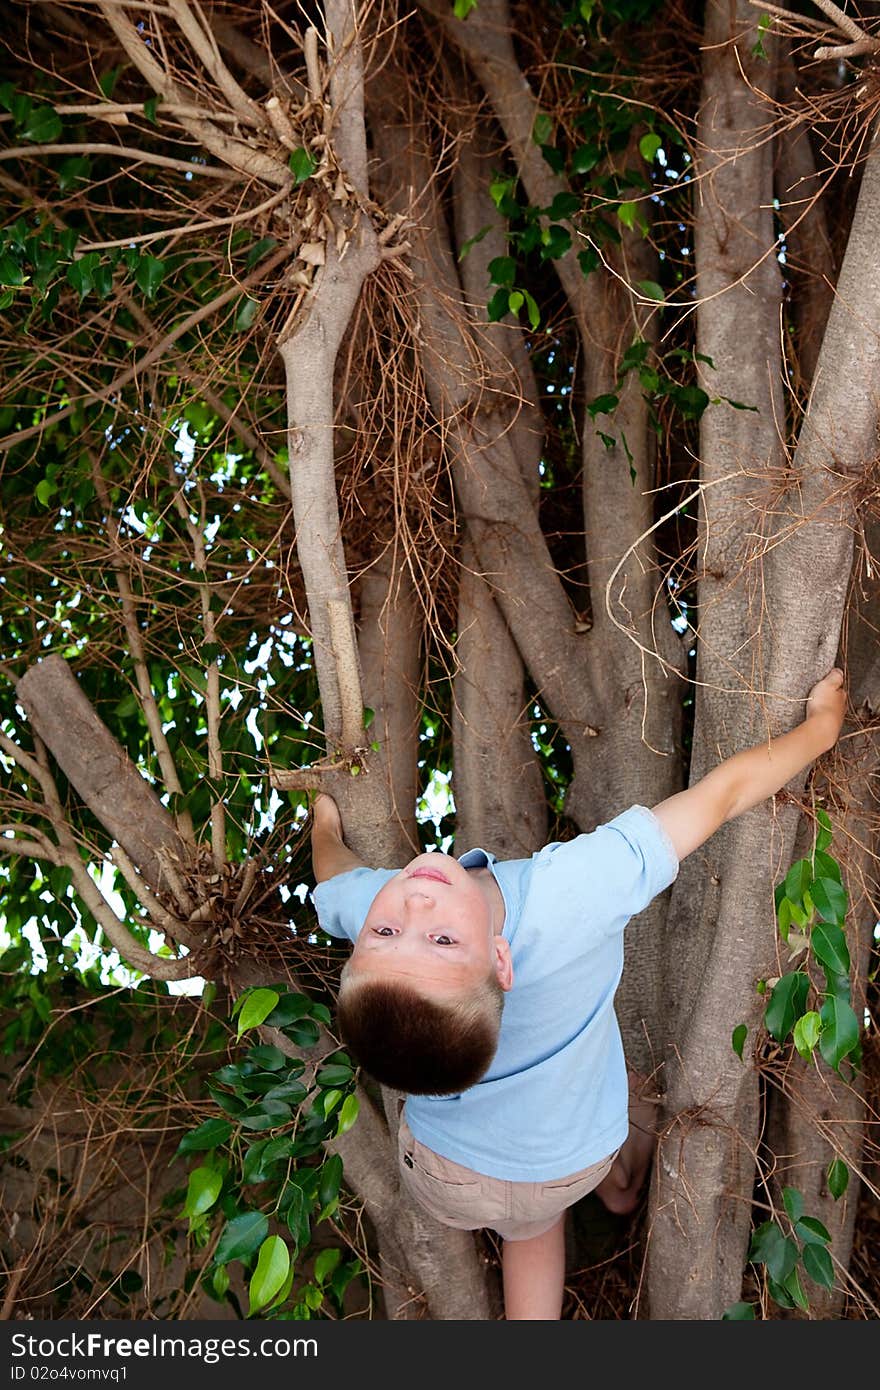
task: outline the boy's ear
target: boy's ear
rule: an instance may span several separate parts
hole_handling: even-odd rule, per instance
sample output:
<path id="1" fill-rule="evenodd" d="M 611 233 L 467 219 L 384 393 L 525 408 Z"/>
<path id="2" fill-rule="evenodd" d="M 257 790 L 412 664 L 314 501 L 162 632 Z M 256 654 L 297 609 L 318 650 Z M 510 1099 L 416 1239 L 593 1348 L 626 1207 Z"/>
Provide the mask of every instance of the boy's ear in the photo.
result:
<path id="1" fill-rule="evenodd" d="M 513 965 L 508 941 L 502 937 L 496 936 L 493 942 L 495 956 L 496 976 L 502 989 L 506 992 L 511 989 L 513 982 Z"/>

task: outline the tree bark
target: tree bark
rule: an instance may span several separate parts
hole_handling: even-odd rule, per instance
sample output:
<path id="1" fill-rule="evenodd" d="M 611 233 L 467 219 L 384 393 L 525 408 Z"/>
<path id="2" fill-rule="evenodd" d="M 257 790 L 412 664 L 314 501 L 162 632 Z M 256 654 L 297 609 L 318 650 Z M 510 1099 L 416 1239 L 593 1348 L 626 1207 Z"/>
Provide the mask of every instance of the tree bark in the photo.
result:
<path id="1" fill-rule="evenodd" d="M 192 855 L 158 797 L 92 707 L 63 658 L 51 654 L 28 669 L 16 685 L 16 692 L 30 723 L 84 802 L 129 856 L 154 891 L 168 892 L 167 863 L 184 870 L 191 865 Z"/>
<path id="2" fill-rule="evenodd" d="M 758 1108 L 757 1084 L 750 1058 L 742 1066 L 727 1042 L 734 1026 L 745 1021 L 753 1038 L 761 1010 L 749 982 L 776 973 L 772 906 L 766 907 L 767 927 L 761 925 L 762 904 L 772 904 L 772 887 L 791 863 L 803 774 L 788 787 L 795 794 L 757 807 L 726 827 L 718 873 L 718 910 L 706 914 L 718 927 L 712 952 L 697 977 L 699 989 L 680 1039 L 679 1062 L 671 1076 L 668 1120 L 658 1162 L 649 1279 L 653 1317 L 717 1317 L 738 1298 L 747 1240 Z M 880 161 L 871 150 L 806 417 L 794 461 L 794 479 L 778 511 L 762 573 L 767 607 L 774 616 L 773 639 L 767 650 L 765 689 L 777 698 L 767 712 L 770 735 L 797 723 L 808 688 L 834 664 L 848 589 L 860 482 L 875 458 L 880 394 L 880 340 L 859 325 L 880 320 L 880 270 L 873 252 L 873 229 L 880 211 Z"/>

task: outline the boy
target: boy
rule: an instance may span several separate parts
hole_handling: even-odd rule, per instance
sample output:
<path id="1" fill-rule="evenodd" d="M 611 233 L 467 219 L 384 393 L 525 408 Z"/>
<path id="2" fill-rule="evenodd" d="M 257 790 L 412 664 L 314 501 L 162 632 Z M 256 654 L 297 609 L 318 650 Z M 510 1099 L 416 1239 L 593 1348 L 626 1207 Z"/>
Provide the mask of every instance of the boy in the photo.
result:
<path id="1" fill-rule="evenodd" d="M 324 794 L 315 801 L 312 840 L 316 908 L 322 929 L 355 943 L 342 975 L 338 1004 L 339 1032 L 362 1066 L 379 1081 L 408 1093 L 399 1135 L 400 1178 L 416 1200 L 444 1224 L 470 1230 L 489 1225 L 501 1234 L 505 1311 L 507 1320 L 559 1318 L 564 1284 L 564 1213 L 582 1195 L 594 1189 L 612 1211 L 633 1209 L 650 1160 L 653 1141 L 635 1113 L 628 1133 L 626 1066 L 612 1001 L 622 970 L 623 926 L 676 878 L 680 862 L 726 822 L 771 796 L 838 740 L 846 702 L 842 671 L 835 668 L 809 692 L 804 720 L 795 730 L 724 760 L 698 783 L 651 808 L 635 805 L 589 834 L 547 846 L 527 860 L 499 862 L 481 849 L 455 859 L 439 853 L 420 854 L 402 870 L 369 870 L 345 845 L 337 804 Z"/>

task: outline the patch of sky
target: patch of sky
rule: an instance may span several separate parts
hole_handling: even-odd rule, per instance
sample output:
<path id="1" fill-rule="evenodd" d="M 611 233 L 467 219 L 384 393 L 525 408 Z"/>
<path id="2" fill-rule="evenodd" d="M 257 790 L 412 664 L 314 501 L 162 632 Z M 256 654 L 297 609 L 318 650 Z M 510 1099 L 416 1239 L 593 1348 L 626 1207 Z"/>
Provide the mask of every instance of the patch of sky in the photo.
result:
<path id="1" fill-rule="evenodd" d="M 452 788 L 452 773 L 433 769 L 427 784 L 416 805 L 416 820 L 421 825 L 433 822 L 435 829 L 436 846 L 428 846 L 428 850 L 436 848 L 445 853 L 449 852 L 454 838 L 450 835 L 440 836 L 440 824 L 444 817 L 455 814 L 455 806 Z"/>

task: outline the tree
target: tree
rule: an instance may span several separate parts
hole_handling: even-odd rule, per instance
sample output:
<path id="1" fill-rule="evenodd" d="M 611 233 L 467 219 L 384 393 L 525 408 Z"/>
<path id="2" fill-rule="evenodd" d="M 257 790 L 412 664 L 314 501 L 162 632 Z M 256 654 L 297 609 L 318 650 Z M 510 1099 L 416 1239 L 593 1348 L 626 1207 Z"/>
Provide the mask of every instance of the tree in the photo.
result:
<path id="1" fill-rule="evenodd" d="M 807 1269 L 812 1314 L 834 1316 L 842 1307 L 864 1151 L 865 1096 L 852 1011 L 865 1003 L 876 900 L 878 648 L 870 614 L 875 597 L 878 272 L 871 239 L 879 194 L 870 105 L 858 80 L 877 43 L 826 2 L 819 25 L 848 39 L 812 53 L 818 23 L 709 1 L 701 13 L 641 0 L 517 9 L 504 0 L 422 0 L 413 12 L 336 0 L 309 9 L 97 3 L 22 6 L 10 33 L 1 180 L 14 205 L 0 257 L 9 383 L 2 412 L 5 657 L 3 885 L 15 931 L 49 888 L 48 928 L 72 913 L 154 980 L 202 977 L 251 994 L 239 1013 L 287 1049 L 278 981 L 308 985 L 317 971 L 305 911 L 289 937 L 285 903 L 309 788 L 334 792 L 353 848 L 379 865 L 406 858 L 421 844 L 416 805 L 431 768 L 451 769 L 457 842 L 490 842 L 508 857 L 599 824 L 630 803 L 654 804 L 735 751 L 795 723 L 808 687 L 844 653 L 853 704 L 846 739 L 813 775 L 723 829 L 632 926 L 618 1008 L 628 1054 L 665 1092 L 660 1149 L 650 1200 L 646 1307 L 654 1318 L 717 1318 L 740 1300 L 745 1264 L 761 1269 L 761 1307 L 805 1308 L 792 1248 Z M 356 1124 L 332 1119 L 346 1088 L 325 1084 L 311 1151 L 336 1155 L 372 1226 L 387 1317 L 486 1318 L 493 1298 L 472 1236 L 440 1229 L 403 1197 L 394 1172 L 391 1102 L 360 1079 Z M 336 1044 L 304 1032 L 305 1057 L 320 1067 Z"/>

